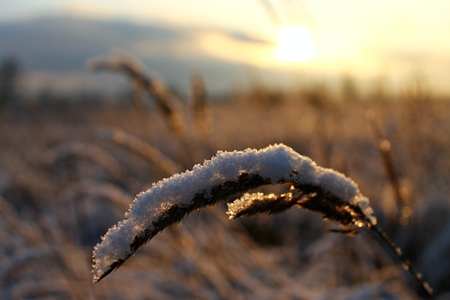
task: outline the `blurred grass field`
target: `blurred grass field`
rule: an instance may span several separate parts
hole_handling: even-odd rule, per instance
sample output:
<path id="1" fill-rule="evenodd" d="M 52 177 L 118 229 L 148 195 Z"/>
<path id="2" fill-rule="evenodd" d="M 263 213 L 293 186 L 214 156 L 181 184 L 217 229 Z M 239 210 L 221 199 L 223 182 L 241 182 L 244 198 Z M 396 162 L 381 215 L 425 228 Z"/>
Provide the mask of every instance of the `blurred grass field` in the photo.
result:
<path id="1" fill-rule="evenodd" d="M 156 237 L 116 272 L 97 284 L 92 284 L 91 263 L 92 249 L 109 227 L 121 220 L 136 194 L 150 187 L 152 183 L 170 175 L 144 158 L 105 139 L 101 130 L 119 129 L 150 144 L 185 169 L 212 157 L 218 150 L 242 150 L 246 148 L 261 148 L 274 143 L 284 143 L 303 155 L 309 156 L 319 164 L 342 172 L 356 181 L 362 192 L 369 197 L 380 223 L 433 288 L 438 299 L 450 299 L 450 138 L 450 102 L 424 90 L 411 87 L 400 95 L 362 101 L 335 99 L 323 89 L 312 88 L 290 94 L 278 93 L 255 87 L 252 93 L 223 102 L 207 102 L 204 134 L 196 134 L 192 112 L 185 104 L 184 114 L 192 121 L 187 123 L 188 133 L 184 141 L 168 129 L 163 116 L 151 103 L 135 94 L 133 101 L 118 103 L 68 103 L 4 107 L 0 111 L 0 298 L 5 299 L 419 299 L 418 288 L 397 262 L 379 245 L 374 237 L 364 231 L 353 238 L 325 231 L 332 226 L 313 214 L 295 209 L 276 216 L 260 216 L 229 222 L 222 205 L 192 215 L 175 228 L 171 228 Z M 411 210 L 409 221 L 399 225 L 395 195 L 367 116 L 369 110 L 390 145 L 390 151 L 404 196 Z"/>

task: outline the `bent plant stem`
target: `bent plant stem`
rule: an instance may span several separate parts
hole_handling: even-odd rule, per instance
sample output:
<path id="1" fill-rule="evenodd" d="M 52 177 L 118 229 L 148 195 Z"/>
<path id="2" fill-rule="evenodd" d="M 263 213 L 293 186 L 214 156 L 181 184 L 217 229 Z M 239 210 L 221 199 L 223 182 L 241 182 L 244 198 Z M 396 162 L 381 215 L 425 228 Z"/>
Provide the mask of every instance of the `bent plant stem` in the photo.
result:
<path id="1" fill-rule="evenodd" d="M 420 287 L 421 289 L 428 298 L 433 300 L 437 299 L 434 296 L 433 291 L 429 284 L 422 279 L 422 275 L 413 267 L 411 263 L 404 255 L 400 248 L 398 248 L 385 232 L 378 227 L 369 220 L 367 220 L 368 228 L 377 234 L 381 239 L 395 254 L 400 260 L 405 271 L 408 271 L 413 277 Z"/>
<path id="2" fill-rule="evenodd" d="M 400 259 L 405 269 L 410 272 L 427 297 L 435 300 L 432 290 L 419 273 L 414 269 L 409 261 L 382 230 L 376 227 L 376 220 L 368 198 L 361 194 L 357 185 L 353 180 L 334 170 L 321 167 L 309 158 L 302 156 L 286 145 L 276 144 L 259 150 L 253 149 L 229 152 L 220 151 L 210 160 L 205 161 L 203 165 L 195 165 L 192 170 L 177 174 L 153 184 L 150 189 L 137 195 L 124 220 L 109 229 L 99 244 L 94 247 L 93 258 L 93 283 L 97 282 L 119 267 L 137 250 L 165 228 L 177 224 L 190 212 L 213 205 L 242 193 L 242 197 L 228 204 L 228 215 L 232 219 L 242 216 L 248 216 L 260 213 L 273 214 L 284 211 L 296 205 L 300 208 L 321 214 L 324 219 L 334 221 L 345 229 L 344 233 L 353 233 L 352 227 L 370 227 L 381 239 Z M 255 193 L 250 194 L 246 192 L 270 184 L 287 184 L 290 188 L 290 192 L 282 195 Z"/>

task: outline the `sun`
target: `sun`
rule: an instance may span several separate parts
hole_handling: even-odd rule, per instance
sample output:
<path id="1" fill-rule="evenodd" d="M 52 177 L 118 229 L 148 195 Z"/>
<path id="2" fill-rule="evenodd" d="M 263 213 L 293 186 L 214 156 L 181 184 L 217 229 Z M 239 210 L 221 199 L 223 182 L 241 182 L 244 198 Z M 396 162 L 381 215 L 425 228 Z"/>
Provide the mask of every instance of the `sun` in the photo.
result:
<path id="1" fill-rule="evenodd" d="M 313 39 L 310 33 L 307 29 L 302 27 L 289 26 L 285 26 L 280 29 L 279 33 L 279 37 L 277 55 L 278 59 L 287 62 L 299 62 L 309 60 L 313 58 L 315 54 L 315 50 L 314 43 Z"/>

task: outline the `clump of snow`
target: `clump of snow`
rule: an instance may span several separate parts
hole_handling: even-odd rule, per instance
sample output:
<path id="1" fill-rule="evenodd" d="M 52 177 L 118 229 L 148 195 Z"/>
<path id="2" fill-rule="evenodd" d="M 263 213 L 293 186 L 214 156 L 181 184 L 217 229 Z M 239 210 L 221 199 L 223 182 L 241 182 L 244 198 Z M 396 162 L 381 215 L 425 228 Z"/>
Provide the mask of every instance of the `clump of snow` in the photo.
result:
<path id="1" fill-rule="evenodd" d="M 364 212 L 369 212 L 370 208 L 365 198 L 361 198 L 357 185 L 350 179 L 333 170 L 319 167 L 309 158 L 296 153 L 293 149 L 282 144 L 268 146 L 260 150 L 251 149 L 229 152 L 220 151 L 210 160 L 206 160 L 203 165 L 195 165 L 192 170 L 181 173 L 155 183 L 150 189 L 137 195 L 128 213 L 125 214 L 126 219 L 110 229 L 102 239 L 102 243 L 95 247 L 94 256 L 94 281 L 98 281 L 105 273 L 110 271 L 111 266 L 119 261 L 125 261 L 135 250 L 130 246 L 134 239 L 145 230 L 152 231 L 155 223 L 162 214 L 174 205 L 187 208 L 193 206 L 192 202 L 196 194 L 203 194 L 207 200 L 211 200 L 212 195 L 211 190 L 228 182 L 238 180 L 240 175 L 244 173 L 258 175 L 273 184 L 290 182 L 296 184 L 308 184 L 321 187 L 341 199 L 360 206 Z M 365 200 L 359 205 L 360 198 Z"/>

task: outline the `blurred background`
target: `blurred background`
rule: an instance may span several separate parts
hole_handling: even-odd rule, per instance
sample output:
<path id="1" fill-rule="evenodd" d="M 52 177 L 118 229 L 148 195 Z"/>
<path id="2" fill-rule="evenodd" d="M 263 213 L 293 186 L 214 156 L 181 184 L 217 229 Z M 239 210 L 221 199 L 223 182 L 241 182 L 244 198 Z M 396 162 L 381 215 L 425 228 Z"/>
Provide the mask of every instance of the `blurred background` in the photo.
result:
<path id="1" fill-rule="evenodd" d="M 0 16 L 0 57 L 4 60 L 12 56 L 19 62 L 23 71 L 20 84 L 29 93 L 45 90 L 55 92 L 93 91 L 103 93 L 125 88 L 125 83 L 119 85 L 103 76 L 91 76 L 84 66 L 87 59 L 117 48 L 133 53 L 163 76 L 168 83 L 187 93 L 189 72 L 193 68 L 201 68 L 208 77 L 208 88 L 213 93 L 229 93 L 234 88 L 248 88 L 248 76 L 246 68 L 255 68 L 266 77 L 265 83 L 282 88 L 293 88 L 303 76 L 323 80 L 336 87 L 346 78 L 352 78 L 366 93 L 381 81 L 389 81 L 391 89 L 398 91 L 412 75 L 420 74 L 427 78 L 432 89 L 444 93 L 450 92 L 447 82 L 450 53 L 448 10 L 450 5 L 445 1 L 434 0 L 426 3 L 415 1 L 404 3 L 388 1 L 369 3 L 348 0 L 338 3 L 330 1 L 275 1 L 263 0 L 222 2 L 197 0 L 188 2 L 180 0 L 140 2 L 116 1 L 112 3 L 101 1 L 45 1 L 2 1 Z"/>
<path id="2" fill-rule="evenodd" d="M 282 142 L 323 166 L 333 168 L 354 179 L 371 201 L 382 229 L 387 232 L 433 288 L 438 299 L 450 299 L 450 198 L 450 101 L 450 3 L 443 0 L 398 2 L 381 0 L 376 2 L 315 0 L 253 1 L 158 0 L 146 1 L 0 0 L 0 237 L 0 299 L 408 299 L 425 297 L 409 274 L 403 271 L 397 259 L 372 234 L 362 231 L 354 238 L 326 231 L 334 226 L 315 214 L 294 209 L 282 214 L 227 221 L 225 204 L 191 215 L 175 228 L 166 229 L 119 269 L 94 286 L 91 282 L 91 250 L 108 228 L 122 219 L 136 194 L 151 187 L 152 183 L 211 158 L 218 150 L 244 150 Z M 284 186 L 264 187 L 265 192 L 284 192 Z"/>

